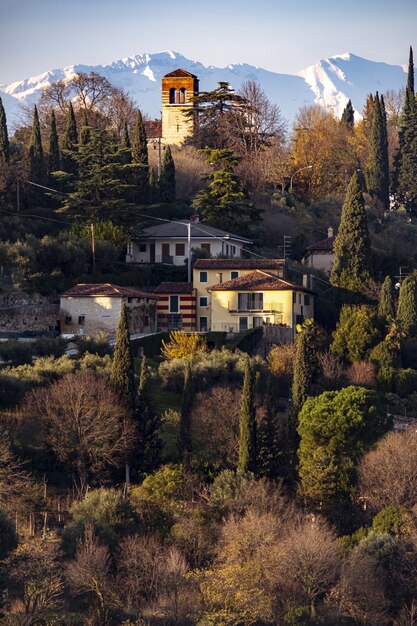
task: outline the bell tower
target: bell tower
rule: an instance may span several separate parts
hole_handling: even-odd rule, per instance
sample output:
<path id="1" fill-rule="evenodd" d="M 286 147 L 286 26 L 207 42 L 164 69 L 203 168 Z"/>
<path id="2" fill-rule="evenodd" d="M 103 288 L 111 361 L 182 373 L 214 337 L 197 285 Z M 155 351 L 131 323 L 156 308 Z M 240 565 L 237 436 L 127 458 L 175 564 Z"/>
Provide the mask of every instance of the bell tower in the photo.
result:
<path id="1" fill-rule="evenodd" d="M 194 130 L 195 119 L 189 112 L 193 110 L 194 106 L 194 97 L 199 93 L 199 82 L 196 76 L 182 69 L 178 69 L 162 77 L 162 137 L 163 143 L 170 145 L 181 145 L 187 137 L 193 134 Z"/>

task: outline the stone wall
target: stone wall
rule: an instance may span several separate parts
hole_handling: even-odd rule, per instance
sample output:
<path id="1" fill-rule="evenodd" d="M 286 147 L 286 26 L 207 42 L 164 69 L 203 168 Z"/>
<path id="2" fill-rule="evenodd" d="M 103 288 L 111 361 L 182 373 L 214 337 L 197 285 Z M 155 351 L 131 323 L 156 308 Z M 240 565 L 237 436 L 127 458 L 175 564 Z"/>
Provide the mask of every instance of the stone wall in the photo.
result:
<path id="1" fill-rule="evenodd" d="M 27 332 L 30 333 L 39 333 L 59 330 L 59 306 L 58 302 L 51 298 L 45 297 L 38 294 L 27 294 L 18 291 L 0 294 L 0 334 L 19 333 Z"/>

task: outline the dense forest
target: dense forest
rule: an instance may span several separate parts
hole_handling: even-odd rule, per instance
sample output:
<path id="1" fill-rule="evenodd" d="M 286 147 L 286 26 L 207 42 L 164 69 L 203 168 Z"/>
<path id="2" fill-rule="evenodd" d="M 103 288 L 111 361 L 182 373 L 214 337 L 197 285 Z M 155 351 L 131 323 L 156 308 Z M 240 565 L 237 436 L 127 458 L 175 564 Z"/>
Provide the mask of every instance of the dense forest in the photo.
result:
<path id="1" fill-rule="evenodd" d="M 126 311 L 122 313 L 113 349 L 105 336 L 77 336 L 70 352 L 64 338 L 42 336 L 29 344 L 11 340 L 0 343 L 0 622 L 6 625 L 160 625 L 164 624 L 313 626 L 411 626 L 417 623 L 417 252 L 417 108 L 412 50 L 404 93 L 370 94 L 359 120 L 349 101 L 340 120 L 317 106 L 302 108 L 291 130 L 257 85 L 249 81 L 236 96 L 226 83 L 197 97 L 198 122 L 195 134 L 181 148 L 163 149 L 149 141 L 152 126 L 124 93 L 93 73 L 47 87 L 38 105 L 11 137 L 0 102 L 0 275 L 2 292 L 17 290 L 54 297 L 77 282 L 106 282 L 150 288 L 163 280 L 185 280 L 183 268 L 150 269 L 126 265 L 123 253 L 131 235 L 142 226 L 198 214 L 203 222 L 252 238 L 257 257 L 282 257 L 284 235 L 291 278 L 310 271 L 317 296 L 316 319 L 299 324 L 294 345 L 276 345 L 265 354 L 259 327 L 229 338 L 225 333 L 155 335 L 130 342 Z M 335 258 L 330 276 L 299 264 L 308 244 L 324 237 L 329 226 L 335 228 Z M 95 226 L 96 248 L 93 260 L 90 244 L 91 224 Z"/>

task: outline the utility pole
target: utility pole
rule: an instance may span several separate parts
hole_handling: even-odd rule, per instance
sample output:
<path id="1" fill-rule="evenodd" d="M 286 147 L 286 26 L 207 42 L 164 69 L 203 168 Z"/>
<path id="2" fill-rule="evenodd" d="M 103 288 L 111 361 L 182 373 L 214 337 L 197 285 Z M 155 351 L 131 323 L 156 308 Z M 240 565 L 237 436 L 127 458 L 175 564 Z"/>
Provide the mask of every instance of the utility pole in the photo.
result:
<path id="1" fill-rule="evenodd" d="M 284 243 L 283 248 L 283 257 L 285 261 L 288 255 L 289 257 L 291 253 L 291 246 L 292 240 L 291 236 L 285 236 L 284 234 L 283 239 Z"/>
<path id="2" fill-rule="evenodd" d="M 91 237 L 92 257 L 92 264 L 93 274 L 95 274 L 95 240 L 94 227 L 94 223 L 91 223 Z"/>
<path id="3" fill-rule="evenodd" d="M 187 264 L 188 274 L 188 283 L 191 283 L 191 225 L 190 221 L 187 225 L 187 230 L 188 250 L 188 260 Z"/>

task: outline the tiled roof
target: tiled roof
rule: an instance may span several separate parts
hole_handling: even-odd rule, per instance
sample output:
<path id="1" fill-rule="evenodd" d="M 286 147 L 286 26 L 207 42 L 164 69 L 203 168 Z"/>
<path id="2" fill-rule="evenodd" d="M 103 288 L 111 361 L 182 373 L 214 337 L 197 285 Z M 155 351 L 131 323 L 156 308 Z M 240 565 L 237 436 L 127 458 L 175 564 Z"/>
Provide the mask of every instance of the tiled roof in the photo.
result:
<path id="1" fill-rule="evenodd" d="M 192 74 L 180 68 L 178 69 L 173 71 L 165 75 L 164 78 L 171 77 L 187 77 L 196 78 L 198 77 L 193 74 Z"/>
<path id="2" fill-rule="evenodd" d="M 333 236 L 314 243 L 308 246 L 307 249 L 310 252 L 320 251 L 324 252 L 328 252 L 332 253 L 333 252 L 333 248 L 335 237 L 336 236 Z"/>
<path id="3" fill-rule="evenodd" d="M 154 293 L 165 294 L 191 294 L 193 291 L 193 284 L 186 282 L 163 282 L 154 289 Z"/>
<path id="4" fill-rule="evenodd" d="M 281 269 L 285 266 L 285 260 L 281 259 L 256 259 L 252 258 L 248 259 L 244 258 L 235 258 L 225 259 L 217 258 L 215 259 L 198 259 L 194 264 L 194 269 L 222 269 L 226 270 L 231 269 L 251 269 L 255 270 L 258 269 L 262 270 Z"/>
<path id="5" fill-rule="evenodd" d="M 246 243 L 252 243 L 250 240 L 217 228 L 212 227 L 200 222 L 191 222 L 188 220 L 180 220 L 177 222 L 167 222 L 159 225 L 146 228 L 140 233 L 137 233 L 136 239 L 151 238 L 160 238 L 164 239 L 168 238 L 183 239 L 187 239 L 187 225 L 191 223 L 191 239 L 201 239 L 205 240 L 210 238 L 225 239 L 226 243 L 230 240 L 234 240 Z"/>
<path id="6" fill-rule="evenodd" d="M 157 298 L 154 295 L 129 287 L 120 286 L 108 283 L 101 284 L 78 284 L 68 290 L 62 294 L 62 297 L 113 297 L 117 298 L 128 297 L 138 297 Z"/>
<path id="7" fill-rule="evenodd" d="M 215 291 L 238 291 L 242 290 L 249 291 L 263 291 L 292 290 L 303 291 L 309 293 L 313 293 L 312 291 L 302 286 L 282 279 L 263 271 L 256 270 L 248 274 L 208 288 L 208 292 Z"/>

